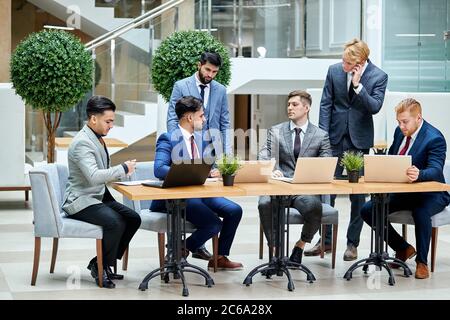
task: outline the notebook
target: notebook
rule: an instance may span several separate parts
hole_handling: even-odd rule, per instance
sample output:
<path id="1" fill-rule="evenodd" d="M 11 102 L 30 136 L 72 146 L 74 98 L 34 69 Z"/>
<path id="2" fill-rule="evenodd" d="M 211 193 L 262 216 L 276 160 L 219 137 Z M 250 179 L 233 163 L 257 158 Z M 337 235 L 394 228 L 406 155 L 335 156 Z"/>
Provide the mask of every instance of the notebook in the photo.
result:
<path id="1" fill-rule="evenodd" d="M 364 155 L 364 182 L 407 182 L 409 181 L 406 174 L 406 170 L 412 165 L 412 160 L 410 155 Z"/>
<path id="2" fill-rule="evenodd" d="M 281 177 L 283 178 L 276 178 L 274 179 L 292 183 L 329 183 L 333 181 L 335 171 L 338 158 L 336 157 L 301 157 L 297 159 L 296 167 L 293 178 Z"/>
<path id="3" fill-rule="evenodd" d="M 237 183 L 267 183 L 269 178 L 270 178 L 276 162 L 274 158 L 273 160 L 267 160 L 245 161 L 241 162 L 241 168 L 237 172 L 234 182 Z"/>

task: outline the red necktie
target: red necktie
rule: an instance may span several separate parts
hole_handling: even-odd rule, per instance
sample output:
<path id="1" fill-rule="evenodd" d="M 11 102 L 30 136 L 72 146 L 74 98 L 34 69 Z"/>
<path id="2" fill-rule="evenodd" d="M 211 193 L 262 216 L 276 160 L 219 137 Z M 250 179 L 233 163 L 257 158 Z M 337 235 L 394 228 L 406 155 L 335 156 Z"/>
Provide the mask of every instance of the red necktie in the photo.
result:
<path id="1" fill-rule="evenodd" d="M 399 155 L 405 155 L 409 147 L 411 139 L 411 136 L 409 136 L 406 138 L 406 142 L 404 147 L 400 150 Z"/>
<path id="2" fill-rule="evenodd" d="M 194 159 L 198 158 L 197 149 L 195 143 L 194 135 L 193 137 L 192 135 L 190 139 L 191 141 L 191 149 L 192 159 Z"/>

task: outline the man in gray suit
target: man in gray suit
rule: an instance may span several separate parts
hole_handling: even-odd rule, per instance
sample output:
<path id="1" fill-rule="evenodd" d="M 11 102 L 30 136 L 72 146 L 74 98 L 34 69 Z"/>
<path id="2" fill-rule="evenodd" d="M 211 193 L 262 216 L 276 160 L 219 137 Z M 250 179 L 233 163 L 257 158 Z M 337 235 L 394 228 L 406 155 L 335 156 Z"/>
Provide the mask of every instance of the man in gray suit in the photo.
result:
<path id="1" fill-rule="evenodd" d="M 135 160 L 130 161 L 111 167 L 109 154 L 103 139 L 113 126 L 116 108 L 113 102 L 106 97 L 94 96 L 88 100 L 86 111 L 88 118 L 88 122 L 74 138 L 69 148 L 68 155 L 69 175 L 63 205 L 63 209 L 69 217 L 75 219 L 101 226 L 103 230 L 103 238 L 102 242 L 104 271 L 103 275 L 98 275 L 97 257 L 93 258 L 87 266 L 98 285 L 100 276 L 102 276 L 104 288 L 114 288 L 115 284 L 111 281 L 123 279 L 123 275 L 113 273 L 111 269 L 116 263 L 116 259 L 121 259 L 130 241 L 142 222 L 138 213 L 115 201 L 105 184 L 111 181 L 120 179 L 133 172 L 135 168 Z"/>
<path id="2" fill-rule="evenodd" d="M 339 156 L 336 172 L 336 177 L 342 176 L 343 168 L 340 164 L 340 158 L 346 150 L 360 151 L 367 155 L 374 142 L 373 115 L 379 112 L 382 106 L 388 79 L 388 76 L 368 59 L 370 51 L 366 43 L 358 39 L 354 39 L 345 45 L 342 62 L 329 67 L 322 95 L 320 106 L 319 127 L 329 133 L 333 156 Z M 359 244 L 360 234 L 363 225 L 363 221 L 360 216 L 360 211 L 365 201 L 365 195 L 350 195 L 351 205 L 351 215 L 350 222 L 347 232 L 347 249 L 344 254 L 344 260 L 349 261 L 357 258 L 357 248 Z M 331 249 L 331 228 L 327 228 L 327 234 L 325 238 L 325 247 Z M 305 252 L 305 255 L 316 255 L 320 254 L 319 242 L 312 250 Z M 334 206 L 335 196 L 331 196 L 331 205 Z"/>
<path id="3" fill-rule="evenodd" d="M 273 177 L 293 177 L 295 169 L 296 163 L 298 157 L 327 157 L 332 155 L 328 134 L 311 123 L 310 124 L 308 115 L 312 102 L 311 96 L 305 91 L 294 91 L 288 94 L 287 110 L 289 121 L 274 126 L 269 129 L 266 143 L 261 150 L 259 154 L 259 159 L 268 160 L 272 158 L 276 159 L 275 169 L 273 173 Z M 294 247 L 291 255 L 290 260 L 294 262 L 301 263 L 303 251 L 305 243 L 310 243 L 314 235 L 319 230 L 322 214 L 322 204 L 319 196 L 302 195 L 292 197 L 291 207 L 295 208 L 301 213 L 305 220 L 300 238 Z M 259 197 L 258 207 L 260 218 L 269 246 L 273 247 L 273 243 L 270 238 L 271 233 L 270 229 L 272 216 L 271 209 L 270 197 L 266 196 Z"/>
<path id="4" fill-rule="evenodd" d="M 192 96 L 202 100 L 206 120 L 203 129 L 204 139 L 212 145 L 212 150 L 208 148 L 206 152 L 212 156 L 219 157 L 224 151 L 227 155 L 231 153 L 231 147 L 229 137 L 230 122 L 226 88 L 214 79 L 218 73 L 222 64 L 222 58 L 218 53 L 212 52 L 205 52 L 201 54 L 197 67 L 198 71 L 191 76 L 178 81 L 174 85 L 169 103 L 167 118 L 167 132 L 170 132 L 178 128 L 178 118 L 175 111 L 176 102 L 181 98 L 185 96 Z M 206 260 L 210 260 L 213 257 L 203 245 L 192 254 L 193 258 L 197 258 Z"/>

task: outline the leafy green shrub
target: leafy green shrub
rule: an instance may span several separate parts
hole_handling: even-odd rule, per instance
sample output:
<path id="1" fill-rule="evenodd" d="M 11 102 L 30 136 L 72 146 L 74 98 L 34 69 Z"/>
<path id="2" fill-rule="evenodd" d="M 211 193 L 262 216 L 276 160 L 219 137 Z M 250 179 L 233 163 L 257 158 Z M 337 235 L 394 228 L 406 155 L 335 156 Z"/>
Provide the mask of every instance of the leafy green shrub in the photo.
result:
<path id="1" fill-rule="evenodd" d="M 217 163 L 217 168 L 221 174 L 222 175 L 234 175 L 241 167 L 240 163 L 239 162 L 239 158 L 237 157 L 224 154 L 221 158 L 217 160 L 216 165 Z"/>
<path id="2" fill-rule="evenodd" d="M 340 164 L 346 168 L 347 172 L 354 171 L 358 171 L 363 168 L 364 164 L 364 160 L 362 152 L 345 151 L 343 155 Z"/>
<path id="3" fill-rule="evenodd" d="M 199 59 L 201 54 L 206 51 L 218 53 L 222 59 L 222 65 L 215 79 L 213 79 L 226 86 L 229 84 L 231 77 L 231 66 L 227 48 L 219 41 L 208 33 L 199 31 L 180 31 L 174 33 L 163 41 L 154 56 L 151 75 L 154 88 L 163 96 L 166 101 L 169 101 L 175 82 L 182 79 L 190 76 L 196 72 Z"/>
<path id="4" fill-rule="evenodd" d="M 59 124 L 62 112 L 67 110 L 79 102 L 92 86 L 92 79 L 93 65 L 90 53 L 86 51 L 84 46 L 78 38 L 67 32 L 59 30 L 52 30 L 33 33 L 20 43 L 12 55 L 10 66 L 11 80 L 17 94 L 21 96 L 25 103 L 35 109 L 42 109 L 47 131 L 47 162 L 54 162 L 54 141 L 56 130 Z"/>

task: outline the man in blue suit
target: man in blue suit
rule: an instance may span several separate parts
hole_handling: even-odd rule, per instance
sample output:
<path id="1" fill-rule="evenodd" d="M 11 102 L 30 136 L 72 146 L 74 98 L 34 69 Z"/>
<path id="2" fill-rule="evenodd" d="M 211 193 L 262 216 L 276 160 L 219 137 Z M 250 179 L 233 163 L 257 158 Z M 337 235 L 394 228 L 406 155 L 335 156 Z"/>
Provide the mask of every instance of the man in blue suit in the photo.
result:
<path id="1" fill-rule="evenodd" d="M 344 152 L 350 150 L 359 151 L 367 155 L 374 142 L 373 115 L 379 112 L 382 106 L 388 79 L 388 76 L 368 59 L 370 51 L 366 43 L 358 39 L 354 39 L 345 45 L 342 62 L 329 67 L 320 104 L 319 127 L 326 131 L 329 135 L 333 156 L 340 157 L 335 173 L 337 177 L 342 176 L 343 168 L 340 164 L 340 160 Z M 365 201 L 365 195 L 350 195 L 351 205 L 350 221 L 347 232 L 347 249 L 344 254 L 344 261 L 356 260 L 363 221 L 360 216 L 360 211 Z M 331 251 L 331 228 L 327 228 L 328 232 L 325 236 L 325 248 Z M 320 255 L 320 242 L 311 250 L 306 251 L 304 255 Z M 331 205 L 334 206 L 335 196 L 331 196 Z"/>
<path id="2" fill-rule="evenodd" d="M 230 122 L 226 88 L 214 79 L 218 73 L 222 63 L 222 59 L 218 53 L 210 52 L 203 52 L 198 63 L 198 71 L 193 75 L 178 81 L 174 85 L 169 103 L 167 118 L 167 129 L 169 133 L 177 128 L 178 120 L 175 110 L 175 104 L 182 96 L 193 96 L 203 101 L 204 111 L 206 120 L 203 129 L 207 141 L 212 141 L 217 157 L 223 152 L 230 153 L 231 149 L 227 130 L 230 130 Z"/>
<path id="3" fill-rule="evenodd" d="M 409 98 L 400 102 L 396 108 L 397 120 L 399 125 L 395 130 L 393 143 L 389 150 L 389 154 L 412 155 L 412 166 L 405 172 L 410 182 L 435 181 L 445 183 L 443 169 L 446 157 L 446 141 L 441 132 L 426 121 L 422 119 L 422 111 L 420 103 L 414 99 Z M 417 253 L 415 278 L 424 279 L 430 277 L 427 265 L 427 259 L 432 231 L 431 216 L 441 212 L 450 202 L 450 195 L 446 192 L 425 192 L 421 193 L 390 194 L 389 203 L 389 212 L 408 210 L 412 211 L 412 215 L 415 223 L 415 230 Z M 401 237 L 389 222 L 388 227 L 388 245 L 396 252 L 395 257 L 404 261 L 416 255 L 416 250 Z M 370 225 L 372 220 L 372 202 L 368 201 L 363 207 L 361 213 L 363 220 Z M 392 263 L 391 267 L 395 267 Z"/>
<path id="4" fill-rule="evenodd" d="M 218 270 L 241 270 L 243 267 L 241 263 L 230 261 L 227 257 L 230 253 L 230 249 L 238 226 L 242 216 L 242 208 L 237 204 L 227 199 L 215 197 L 216 198 L 192 198 L 187 200 L 186 207 L 186 219 L 196 226 L 196 231 L 186 239 L 185 257 L 190 251 L 195 252 L 208 240 L 220 232 L 218 250 Z M 187 96 L 178 100 L 175 105 L 175 112 L 179 120 L 177 127 L 171 132 L 162 134 L 157 141 L 154 168 L 154 175 L 161 179 L 165 178 L 173 162 L 190 161 L 204 157 L 208 142 L 203 141 L 201 132 L 205 118 L 201 100 L 191 96 Z M 165 211 L 165 201 L 153 201 L 151 207 L 152 211 Z M 211 171 L 211 176 L 219 176 L 218 169 Z M 208 262 L 208 268 L 213 268 L 213 259 Z"/>

